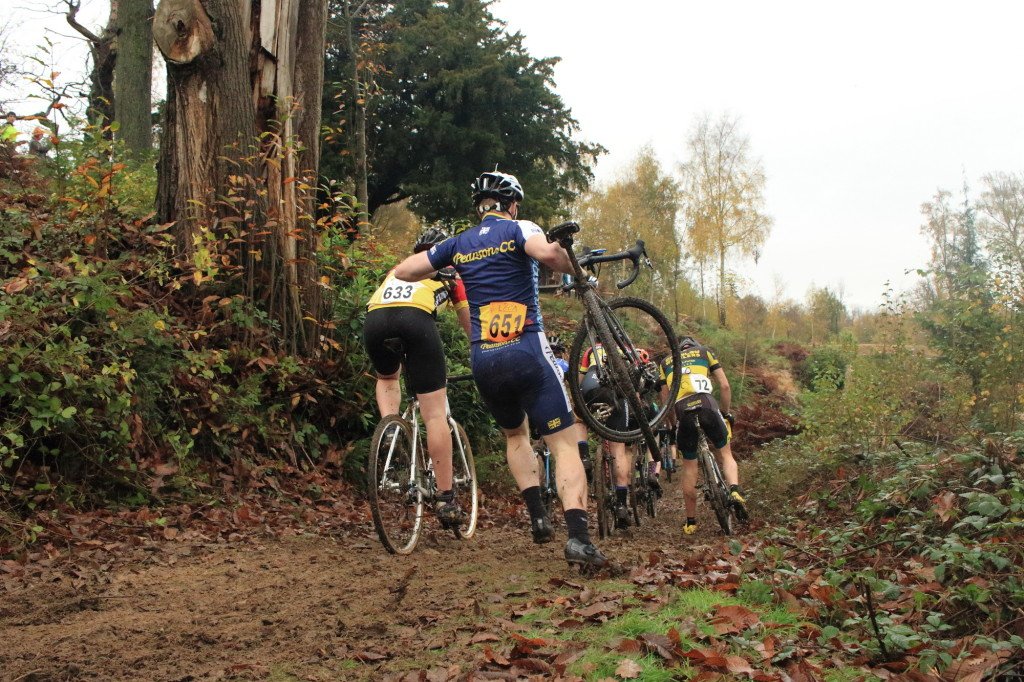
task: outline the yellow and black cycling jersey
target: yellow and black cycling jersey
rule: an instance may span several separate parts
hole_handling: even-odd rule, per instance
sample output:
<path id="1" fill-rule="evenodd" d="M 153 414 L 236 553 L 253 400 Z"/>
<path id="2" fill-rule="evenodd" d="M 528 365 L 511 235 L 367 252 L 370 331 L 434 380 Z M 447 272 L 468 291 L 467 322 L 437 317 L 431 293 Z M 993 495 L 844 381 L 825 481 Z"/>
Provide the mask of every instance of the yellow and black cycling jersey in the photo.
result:
<path id="1" fill-rule="evenodd" d="M 680 351 L 680 367 L 681 379 L 674 403 L 697 394 L 712 394 L 713 386 L 710 377 L 714 371 L 721 368 L 720 364 L 709 350 L 701 346 L 693 346 Z M 660 378 L 665 384 L 670 386 L 673 380 L 673 369 L 671 355 L 660 364 Z"/>
<path id="2" fill-rule="evenodd" d="M 407 306 L 417 308 L 433 314 L 446 303 L 451 303 L 456 310 L 468 306 L 465 289 L 461 279 L 456 279 L 450 286 L 439 280 L 427 279 L 415 282 L 406 282 L 395 277 L 392 271 L 369 299 L 367 306 L 368 311 L 391 306 Z"/>

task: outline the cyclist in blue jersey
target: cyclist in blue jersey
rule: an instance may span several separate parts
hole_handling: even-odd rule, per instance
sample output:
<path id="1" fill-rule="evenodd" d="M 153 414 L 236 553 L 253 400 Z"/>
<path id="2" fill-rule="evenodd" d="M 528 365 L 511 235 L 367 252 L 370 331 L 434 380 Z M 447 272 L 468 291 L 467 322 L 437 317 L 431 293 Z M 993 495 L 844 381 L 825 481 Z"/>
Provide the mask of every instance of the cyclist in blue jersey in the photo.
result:
<path id="1" fill-rule="evenodd" d="M 569 535 L 564 554 L 571 565 L 603 566 L 608 560 L 592 543 L 588 533 L 586 476 L 577 445 L 577 434 L 571 403 L 543 327 L 538 295 L 538 261 L 556 272 L 572 272 L 567 252 L 557 243 L 548 242 L 539 225 L 516 218 L 525 193 L 515 176 L 495 171 L 482 173 L 471 186 L 480 224 L 432 247 L 429 251 L 406 258 L 395 270 L 395 276 L 407 281 L 420 280 L 447 266 L 454 266 L 464 283 L 470 308 L 471 332 L 471 363 L 475 381 L 485 403 L 506 437 L 507 461 L 529 511 L 534 542 L 549 542 L 554 534 L 541 498 L 536 460 L 529 439 L 530 426 L 544 438 L 556 461 L 556 481 Z"/>

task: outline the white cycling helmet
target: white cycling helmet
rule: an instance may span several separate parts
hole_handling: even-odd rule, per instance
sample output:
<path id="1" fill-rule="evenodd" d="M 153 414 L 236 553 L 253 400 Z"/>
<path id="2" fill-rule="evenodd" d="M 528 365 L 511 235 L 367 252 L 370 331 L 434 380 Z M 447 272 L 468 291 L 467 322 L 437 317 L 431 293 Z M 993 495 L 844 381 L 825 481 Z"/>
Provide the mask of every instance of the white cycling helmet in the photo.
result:
<path id="1" fill-rule="evenodd" d="M 513 175 L 496 171 L 482 173 L 471 185 L 473 192 L 473 200 L 475 204 L 485 197 L 493 198 L 505 204 L 512 201 L 521 202 L 524 198 L 524 191 L 517 178 Z"/>

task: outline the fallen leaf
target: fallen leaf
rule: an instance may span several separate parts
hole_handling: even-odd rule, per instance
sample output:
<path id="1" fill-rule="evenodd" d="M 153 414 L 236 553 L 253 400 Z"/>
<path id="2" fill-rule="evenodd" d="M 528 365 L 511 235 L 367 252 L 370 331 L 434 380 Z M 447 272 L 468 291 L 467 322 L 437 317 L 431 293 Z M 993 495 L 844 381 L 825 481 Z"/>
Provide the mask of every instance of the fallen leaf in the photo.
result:
<path id="1" fill-rule="evenodd" d="M 642 667 L 635 661 L 629 658 L 625 658 L 620 661 L 615 671 L 616 676 L 622 679 L 633 679 L 639 677 L 642 672 Z"/>
<path id="2" fill-rule="evenodd" d="M 751 610 L 739 605 L 726 605 L 717 607 L 714 618 L 710 621 L 718 635 L 739 633 L 761 622 L 759 617 Z"/>
<path id="3" fill-rule="evenodd" d="M 489 647 L 485 647 L 483 653 L 486 662 L 495 664 L 501 667 L 510 667 L 511 663 L 509 659 L 495 652 Z"/>

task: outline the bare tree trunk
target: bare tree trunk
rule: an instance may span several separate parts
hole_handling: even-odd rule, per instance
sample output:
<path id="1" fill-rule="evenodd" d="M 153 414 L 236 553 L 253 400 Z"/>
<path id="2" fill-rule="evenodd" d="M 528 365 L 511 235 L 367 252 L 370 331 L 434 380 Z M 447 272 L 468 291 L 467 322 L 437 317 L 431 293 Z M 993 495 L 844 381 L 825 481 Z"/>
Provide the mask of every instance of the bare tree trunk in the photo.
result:
<path id="1" fill-rule="evenodd" d="M 719 278 L 718 311 L 719 325 L 724 327 L 726 323 L 726 280 L 725 257 L 725 248 L 723 244 L 719 244 Z"/>
<path id="2" fill-rule="evenodd" d="M 262 303 L 281 328 L 284 343 L 291 351 L 312 351 L 316 338 L 312 327 L 321 315 L 315 255 L 318 238 L 313 212 L 318 160 L 326 0 L 205 0 L 161 0 L 154 21 L 154 36 L 168 64 L 168 96 L 159 170 L 158 211 L 160 221 L 176 221 L 177 247 L 182 259 L 196 268 L 196 283 L 225 261 L 211 260 L 211 252 L 218 248 L 217 258 L 233 243 L 228 262 L 244 275 L 247 295 Z"/>
<path id="3" fill-rule="evenodd" d="M 153 12 L 152 0 L 118 0 L 119 7 L 117 49 L 117 58 L 114 70 L 114 93 L 117 117 L 120 126 L 115 136 L 123 141 L 129 153 L 140 154 L 149 152 L 153 147 L 151 101 L 153 42 L 151 27 Z"/>
<path id="4" fill-rule="evenodd" d="M 366 88 L 360 77 L 360 59 L 359 38 L 356 34 L 354 23 L 367 3 L 365 1 L 353 8 L 354 2 L 345 2 L 346 29 L 347 47 L 352 63 L 352 83 L 354 103 L 355 164 L 357 212 L 357 229 L 361 232 L 367 229 L 369 222 L 367 141 L 366 134 Z"/>

